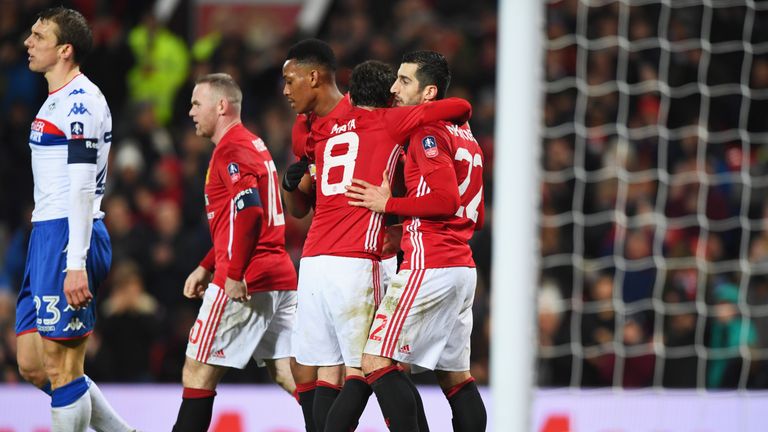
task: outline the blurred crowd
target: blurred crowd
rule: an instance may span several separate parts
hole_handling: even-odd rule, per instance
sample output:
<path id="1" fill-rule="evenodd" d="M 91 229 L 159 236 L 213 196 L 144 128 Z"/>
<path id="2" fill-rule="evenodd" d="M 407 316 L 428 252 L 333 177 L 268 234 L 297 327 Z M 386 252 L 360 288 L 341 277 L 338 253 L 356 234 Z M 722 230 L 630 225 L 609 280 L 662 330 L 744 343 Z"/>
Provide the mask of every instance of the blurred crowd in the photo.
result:
<path id="1" fill-rule="evenodd" d="M 488 368 L 490 247 L 496 39 L 496 5 L 494 1 L 460 2 L 455 0 L 335 1 L 320 23 L 318 33 L 304 34 L 292 19 L 280 23 L 221 7 L 202 32 L 199 2 L 181 1 L 171 13 L 155 13 L 153 1 L 105 0 L 54 1 L 42 0 L 0 0 L 0 189 L 0 269 L 0 382 L 20 381 L 15 361 L 14 303 L 23 275 L 33 196 L 28 140 L 29 126 L 47 93 L 43 76 L 29 72 L 23 43 L 38 11 L 59 4 L 82 11 L 93 28 L 95 49 L 81 69 L 103 90 L 113 114 L 113 134 L 109 177 L 103 207 L 113 246 L 113 267 L 108 281 L 98 290 L 98 321 L 88 347 L 86 370 L 94 380 L 104 382 L 179 382 L 188 333 L 196 316 L 198 303 L 182 297 L 183 282 L 211 246 L 201 191 L 213 143 L 197 137 L 187 114 L 195 78 L 210 72 L 228 72 L 239 82 L 244 92 L 243 123 L 266 141 L 280 173 L 294 158 L 290 150 L 290 131 L 295 115 L 282 97 L 282 65 L 288 48 L 301 38 L 313 36 L 330 42 L 341 66 L 337 76 L 341 89 L 346 89 L 352 66 L 371 58 L 388 62 L 396 68 L 403 53 L 416 49 L 433 49 L 447 56 L 453 75 L 449 95 L 470 99 L 474 107 L 472 128 L 485 153 L 486 226 L 471 241 L 479 272 L 472 349 L 472 373 L 481 382 L 487 382 Z M 287 217 L 287 248 L 297 264 L 309 221 Z M 245 371 L 226 375 L 229 382 L 266 382 L 266 373 L 250 365 Z"/>
<path id="2" fill-rule="evenodd" d="M 768 388 L 768 177 L 768 142 L 765 137 L 768 126 L 768 11 L 758 3 L 740 1 L 677 5 L 673 1 L 630 6 L 625 2 L 584 2 L 564 0 L 550 2 L 547 7 L 546 91 L 545 95 L 540 245 L 543 263 L 538 299 L 539 342 L 538 383 L 542 386 L 587 386 L 737 388 Z"/>

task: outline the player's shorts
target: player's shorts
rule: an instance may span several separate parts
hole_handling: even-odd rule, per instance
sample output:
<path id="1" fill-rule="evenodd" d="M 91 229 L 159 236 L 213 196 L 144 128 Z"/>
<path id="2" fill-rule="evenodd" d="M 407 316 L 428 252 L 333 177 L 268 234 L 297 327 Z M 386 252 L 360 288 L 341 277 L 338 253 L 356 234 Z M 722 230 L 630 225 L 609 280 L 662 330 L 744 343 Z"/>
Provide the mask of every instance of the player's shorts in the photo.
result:
<path id="1" fill-rule="evenodd" d="M 476 269 L 467 267 L 410 270 L 402 270 L 393 278 L 381 305 L 378 309 L 368 337 L 365 353 L 389 358 L 416 366 L 414 372 L 428 370 L 457 371 L 468 371 L 470 364 L 470 337 L 472 329 L 472 308 L 476 285 Z"/>
<path id="2" fill-rule="evenodd" d="M 382 274 L 382 292 L 381 299 L 385 293 L 386 295 L 386 289 L 389 285 L 391 280 L 397 273 L 397 256 L 394 256 L 389 258 L 381 260 Z"/>
<path id="3" fill-rule="evenodd" d="M 357 368 L 361 367 L 361 359 L 375 309 L 376 296 L 382 292 L 381 285 L 382 271 L 379 261 L 369 259 L 331 256 L 302 257 L 299 270 L 297 318 L 293 333 L 293 353 L 298 363 L 305 365 L 320 366 L 344 365 Z"/>
<path id="4" fill-rule="evenodd" d="M 92 332 L 95 324 L 96 289 L 106 277 L 110 268 L 112 256 L 110 239 L 104 224 L 101 220 L 94 220 L 91 239 L 86 262 L 89 288 L 95 298 L 87 306 L 76 310 L 69 306 L 63 293 L 63 286 L 66 273 L 66 249 L 68 242 L 68 218 L 62 218 L 33 223 L 23 280 L 17 301 L 15 330 L 17 335 L 38 331 L 41 336 L 47 339 L 60 340 L 76 339 L 86 336 Z"/>
<path id="5" fill-rule="evenodd" d="M 186 356 L 203 363 L 241 369 L 246 366 L 250 358 L 254 358 L 259 366 L 264 366 L 264 360 L 286 358 L 291 355 L 291 331 L 294 321 L 297 302 L 296 290 L 269 291 L 252 293 L 249 301 L 243 303 L 231 301 L 223 289 L 214 284 L 209 284 L 205 292 L 196 322 L 190 331 Z"/>

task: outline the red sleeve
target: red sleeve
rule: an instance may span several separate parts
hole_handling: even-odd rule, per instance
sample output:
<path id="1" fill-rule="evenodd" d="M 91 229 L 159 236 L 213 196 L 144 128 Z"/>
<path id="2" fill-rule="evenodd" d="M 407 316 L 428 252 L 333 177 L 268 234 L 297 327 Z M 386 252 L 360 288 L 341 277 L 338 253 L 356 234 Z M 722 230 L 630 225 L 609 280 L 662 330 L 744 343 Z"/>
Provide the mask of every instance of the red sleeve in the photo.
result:
<path id="1" fill-rule="evenodd" d="M 387 129 L 393 139 L 397 142 L 402 142 L 417 128 L 425 124 L 442 120 L 449 121 L 459 124 L 463 124 L 467 122 L 471 116 L 471 105 L 466 100 L 458 98 L 448 98 L 441 100 L 422 104 L 414 106 L 397 107 L 384 110 L 383 114 L 385 123 L 390 126 Z"/>
<path id="2" fill-rule="evenodd" d="M 301 158 L 302 156 L 306 156 L 311 159 L 314 159 L 311 149 L 312 149 L 310 134 L 310 121 L 308 116 L 304 114 L 298 114 L 292 128 L 292 149 L 294 154 L 297 158 Z"/>
<path id="3" fill-rule="evenodd" d="M 407 217 L 449 217 L 455 214 L 460 205 L 460 200 L 455 172 L 452 167 L 443 167 L 431 171 L 424 178 L 431 192 L 419 197 L 390 198 L 386 203 L 385 212 Z"/>
<path id="4" fill-rule="evenodd" d="M 204 268 L 210 272 L 213 272 L 215 269 L 215 249 L 212 247 L 203 259 L 199 264 L 199 266 Z"/>
<path id="5" fill-rule="evenodd" d="M 263 214 L 261 199 L 259 194 L 258 181 L 259 177 L 264 178 L 250 162 L 251 157 L 245 148 L 233 145 L 227 152 L 222 152 L 220 159 L 222 163 L 216 168 L 225 171 L 219 174 L 230 181 L 224 181 L 230 195 L 230 199 L 234 201 L 234 207 L 235 211 L 230 261 L 228 271 L 228 277 L 235 280 L 241 280 L 247 265 L 258 242 Z"/>
<path id="6" fill-rule="evenodd" d="M 234 280 L 242 280 L 248 263 L 253 254 L 257 244 L 261 228 L 261 224 L 263 216 L 263 210 L 261 207 L 251 206 L 238 211 L 235 217 L 233 233 L 232 251 L 227 276 Z"/>

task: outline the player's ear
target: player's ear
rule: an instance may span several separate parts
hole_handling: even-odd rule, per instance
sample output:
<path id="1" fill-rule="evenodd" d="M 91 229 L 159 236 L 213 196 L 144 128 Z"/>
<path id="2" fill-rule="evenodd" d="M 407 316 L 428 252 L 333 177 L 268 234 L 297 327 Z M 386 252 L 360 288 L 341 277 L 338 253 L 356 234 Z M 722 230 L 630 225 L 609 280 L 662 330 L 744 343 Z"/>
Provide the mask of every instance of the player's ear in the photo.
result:
<path id="1" fill-rule="evenodd" d="M 72 45 L 70 44 L 63 44 L 58 46 L 59 54 L 60 57 L 64 59 L 72 59 L 74 55 L 74 50 Z"/>
<path id="2" fill-rule="evenodd" d="M 311 87 L 314 88 L 319 86 L 320 80 L 320 71 L 316 69 L 314 69 L 310 71 L 309 76 L 309 82 Z"/>
<path id="3" fill-rule="evenodd" d="M 437 86 L 433 85 L 426 85 L 422 92 L 422 96 L 425 101 L 433 101 L 437 99 Z"/>

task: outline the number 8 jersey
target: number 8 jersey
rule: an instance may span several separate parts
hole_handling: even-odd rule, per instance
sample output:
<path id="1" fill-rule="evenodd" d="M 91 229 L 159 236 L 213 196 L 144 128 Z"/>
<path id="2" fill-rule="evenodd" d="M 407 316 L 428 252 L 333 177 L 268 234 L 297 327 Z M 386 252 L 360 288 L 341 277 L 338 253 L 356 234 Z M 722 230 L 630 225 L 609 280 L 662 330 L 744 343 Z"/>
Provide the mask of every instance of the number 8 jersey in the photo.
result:
<path id="1" fill-rule="evenodd" d="M 383 171 L 388 168 L 390 183 L 400 151 L 401 145 L 417 127 L 437 119 L 467 118 L 472 109 L 466 101 L 454 98 L 437 102 L 415 106 L 371 110 L 355 107 L 343 114 L 321 117 L 312 123 L 311 137 L 314 142 L 314 154 L 316 165 L 316 205 L 312 223 L 304 246 L 303 257 L 323 255 L 380 259 L 383 243 L 383 215 L 363 208 L 348 205 L 349 198 L 344 195 L 353 178 L 363 180 L 376 185 L 381 184 Z"/>

